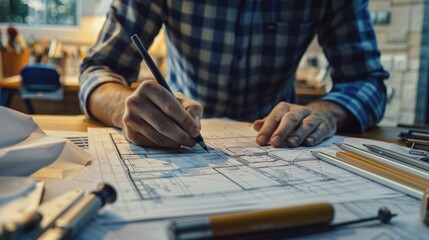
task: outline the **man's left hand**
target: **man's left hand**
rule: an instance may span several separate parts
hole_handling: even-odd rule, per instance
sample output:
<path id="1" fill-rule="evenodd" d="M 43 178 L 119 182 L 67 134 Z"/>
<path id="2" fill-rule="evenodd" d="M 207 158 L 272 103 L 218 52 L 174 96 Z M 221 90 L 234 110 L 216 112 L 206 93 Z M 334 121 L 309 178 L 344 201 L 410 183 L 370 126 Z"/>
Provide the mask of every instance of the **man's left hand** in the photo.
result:
<path id="1" fill-rule="evenodd" d="M 315 104 L 313 108 L 311 105 L 307 106 L 303 106 L 284 102 L 281 102 L 277 105 L 276 105 L 268 116 L 261 120 L 257 120 L 253 123 L 253 127 L 258 133 L 256 141 L 261 146 L 266 145 L 269 143 L 274 147 L 280 147 L 284 146 L 295 147 L 302 145 L 307 146 L 313 146 L 318 144 L 327 138 L 335 134 L 337 127 L 337 119 L 333 112 L 328 110 L 331 107 L 341 107 L 333 103 L 322 103 L 323 108 L 318 108 L 319 104 Z M 326 110 L 326 104 L 330 105 Z"/>

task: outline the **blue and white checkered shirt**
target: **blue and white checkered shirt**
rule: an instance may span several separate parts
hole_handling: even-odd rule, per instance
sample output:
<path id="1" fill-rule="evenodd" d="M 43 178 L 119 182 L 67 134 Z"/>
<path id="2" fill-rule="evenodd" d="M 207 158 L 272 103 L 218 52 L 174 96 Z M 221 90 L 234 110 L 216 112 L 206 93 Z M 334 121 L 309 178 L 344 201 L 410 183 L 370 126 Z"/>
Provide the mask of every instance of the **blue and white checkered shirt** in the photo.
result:
<path id="1" fill-rule="evenodd" d="M 146 46 L 149 47 L 162 26 L 166 28 L 168 49 L 168 68 L 167 79 L 173 91 L 178 91 L 202 103 L 204 107 L 205 117 L 228 117 L 241 120 L 253 120 L 265 117 L 280 100 L 293 103 L 295 99 L 294 86 L 294 77 L 299 61 L 313 38 L 317 33 L 319 42 L 332 68 L 333 90 L 322 99 L 338 103 L 350 111 L 358 119 L 361 131 L 378 122 L 383 116 L 386 101 L 384 81 L 389 76 L 380 63 L 376 39 L 370 19 L 367 0 L 278 0 L 232 0 L 228 1 L 210 0 L 206 1 L 192 0 L 115 0 L 112 6 L 97 42 L 90 50 L 82 65 L 80 99 L 83 109 L 88 114 L 86 106 L 89 93 L 99 85 L 106 82 L 118 82 L 128 86 L 137 79 L 141 58 L 130 40 L 131 34 L 138 33 Z"/>

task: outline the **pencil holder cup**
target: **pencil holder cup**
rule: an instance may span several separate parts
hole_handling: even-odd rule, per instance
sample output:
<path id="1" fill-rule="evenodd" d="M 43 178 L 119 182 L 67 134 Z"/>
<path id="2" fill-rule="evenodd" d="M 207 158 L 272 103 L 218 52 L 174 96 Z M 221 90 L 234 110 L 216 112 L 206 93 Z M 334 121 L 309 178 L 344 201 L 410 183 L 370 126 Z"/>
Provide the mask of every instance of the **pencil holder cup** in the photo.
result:
<path id="1" fill-rule="evenodd" d="M 3 77 L 8 77 L 12 76 L 19 75 L 22 68 L 23 67 L 27 65 L 29 60 L 30 55 L 30 51 L 31 50 L 27 49 L 20 53 L 10 52 L 3 52 L 1 53 L 2 61 Z"/>

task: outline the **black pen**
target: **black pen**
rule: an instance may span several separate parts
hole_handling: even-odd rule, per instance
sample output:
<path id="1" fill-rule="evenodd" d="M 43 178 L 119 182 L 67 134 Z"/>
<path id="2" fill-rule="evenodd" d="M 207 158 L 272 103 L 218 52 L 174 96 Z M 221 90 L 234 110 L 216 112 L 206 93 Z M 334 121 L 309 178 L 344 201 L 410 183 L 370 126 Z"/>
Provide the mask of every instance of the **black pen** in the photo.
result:
<path id="1" fill-rule="evenodd" d="M 428 158 L 420 158 L 420 160 L 417 160 L 413 158 L 407 156 L 387 149 L 374 145 L 363 144 L 366 148 L 373 152 L 377 153 L 383 156 L 389 157 L 400 162 L 429 171 L 429 165 L 427 162 Z"/>
<path id="2" fill-rule="evenodd" d="M 156 66 L 149 54 L 145 48 L 137 34 L 135 34 L 131 36 L 132 43 L 133 42 L 141 56 L 145 61 L 147 65 L 153 74 L 158 83 L 166 89 L 173 95 L 174 95 L 164 78 L 157 67 Z M 193 139 L 204 149 L 208 152 L 209 152 L 204 140 L 201 135 L 199 135 Z"/>

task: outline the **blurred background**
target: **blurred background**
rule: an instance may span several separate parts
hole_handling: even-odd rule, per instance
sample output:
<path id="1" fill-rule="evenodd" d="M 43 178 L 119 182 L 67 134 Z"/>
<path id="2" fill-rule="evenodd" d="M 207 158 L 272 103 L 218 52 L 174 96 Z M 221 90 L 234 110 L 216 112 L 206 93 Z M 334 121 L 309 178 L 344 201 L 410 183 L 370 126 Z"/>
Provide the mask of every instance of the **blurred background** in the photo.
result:
<path id="1" fill-rule="evenodd" d="M 19 74 L 22 66 L 38 62 L 54 64 L 61 73 L 61 82 L 64 86 L 64 97 L 58 101 L 31 99 L 36 114 L 81 114 L 77 98 L 79 65 L 87 50 L 96 40 L 112 0 L 0 0 L 0 38 L 1 42 L 0 86 L 1 104 L 28 113 L 25 99 L 19 95 L 20 82 Z M 388 89 L 388 103 L 384 117 L 380 125 L 386 126 L 409 125 L 429 125 L 428 83 L 429 57 L 429 1 L 421 0 L 370 0 L 371 19 L 375 28 L 379 47 L 382 53 L 381 60 L 385 68 L 390 72 L 391 76 L 386 82 Z M 302 59 L 296 75 L 296 82 L 298 101 L 303 104 L 321 97 L 332 88 L 329 65 L 315 39 Z M 166 50 L 164 33 L 162 31 L 149 51 L 164 74 L 166 69 Z M 141 80 L 152 77 L 143 64 L 143 70 L 140 75 Z M 13 38 L 13 44 L 9 44 L 10 38 Z"/>

